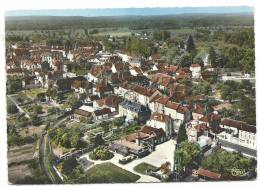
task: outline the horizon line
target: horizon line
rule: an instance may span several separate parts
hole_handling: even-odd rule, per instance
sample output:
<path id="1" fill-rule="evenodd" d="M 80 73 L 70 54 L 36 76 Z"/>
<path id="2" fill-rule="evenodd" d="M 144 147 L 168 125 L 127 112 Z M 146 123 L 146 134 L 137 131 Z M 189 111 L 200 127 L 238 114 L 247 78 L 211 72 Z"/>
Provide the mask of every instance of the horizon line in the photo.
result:
<path id="1" fill-rule="evenodd" d="M 250 13 L 254 13 L 254 7 L 248 6 L 220 6 L 216 7 L 210 6 L 208 7 L 145 7 L 131 8 L 133 7 L 125 8 L 92 8 L 72 9 L 66 8 L 68 9 L 41 9 L 35 10 L 37 9 L 31 10 L 9 10 L 5 12 L 5 17 L 20 17 L 39 16 L 68 17 L 111 17 L 116 16 L 114 17 L 125 16 L 143 16 L 170 15 L 193 14 L 233 14 Z M 139 10 L 148 10 L 144 12 Z M 115 10 L 119 10 L 116 13 Z M 174 12 L 168 12 L 172 10 Z"/>

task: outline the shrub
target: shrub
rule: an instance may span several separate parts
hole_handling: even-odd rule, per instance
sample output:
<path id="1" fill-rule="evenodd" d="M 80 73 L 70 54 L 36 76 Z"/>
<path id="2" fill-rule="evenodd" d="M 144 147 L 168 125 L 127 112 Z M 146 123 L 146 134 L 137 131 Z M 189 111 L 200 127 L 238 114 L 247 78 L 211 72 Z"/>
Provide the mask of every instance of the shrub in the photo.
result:
<path id="1" fill-rule="evenodd" d="M 102 147 L 99 147 L 95 149 L 89 154 L 89 157 L 93 160 L 107 160 L 111 159 L 114 155 L 113 153 L 106 149 Z"/>
<path id="2" fill-rule="evenodd" d="M 7 107 L 7 111 L 9 114 L 13 114 L 18 112 L 19 111 L 15 104 L 11 103 L 13 102 L 8 102 Z"/>

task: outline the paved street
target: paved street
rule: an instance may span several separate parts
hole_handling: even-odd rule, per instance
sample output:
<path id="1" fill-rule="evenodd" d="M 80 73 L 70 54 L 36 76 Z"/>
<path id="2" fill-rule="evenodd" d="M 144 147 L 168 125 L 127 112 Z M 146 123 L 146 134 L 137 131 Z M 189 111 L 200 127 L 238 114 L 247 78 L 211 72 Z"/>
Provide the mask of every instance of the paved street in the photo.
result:
<path id="1" fill-rule="evenodd" d="M 174 144 L 173 140 L 170 140 L 162 144 L 156 146 L 156 150 L 147 156 L 143 158 L 139 158 L 134 160 L 131 162 L 124 165 L 119 163 L 118 160 L 124 157 L 118 153 L 114 153 L 114 157 L 110 160 L 106 161 L 102 161 L 98 160 L 99 161 L 93 161 L 94 165 L 99 164 L 106 162 L 110 162 L 114 164 L 123 169 L 127 170 L 140 176 L 142 177 L 136 182 L 161 182 L 158 179 L 147 175 L 143 175 L 134 171 L 133 168 L 139 164 L 145 162 L 149 164 L 153 165 L 157 167 L 160 167 L 162 163 L 164 163 L 168 160 L 172 165 L 173 161 L 174 149 Z M 86 154 L 81 157 L 85 157 L 89 160 L 90 160 L 88 154 Z"/>
<path id="2" fill-rule="evenodd" d="M 219 141 L 222 145 L 223 147 L 227 147 L 227 148 L 235 150 L 243 153 L 244 154 L 251 156 L 256 158 L 257 151 L 249 148 L 245 147 L 235 144 L 228 142 L 224 140 L 219 139 Z"/>

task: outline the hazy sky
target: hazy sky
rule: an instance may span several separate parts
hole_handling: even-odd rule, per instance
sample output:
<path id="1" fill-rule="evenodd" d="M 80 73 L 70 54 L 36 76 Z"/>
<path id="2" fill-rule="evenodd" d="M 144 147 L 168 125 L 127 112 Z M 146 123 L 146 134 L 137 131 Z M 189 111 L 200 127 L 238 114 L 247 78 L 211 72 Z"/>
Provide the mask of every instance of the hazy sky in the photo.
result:
<path id="1" fill-rule="evenodd" d="M 163 15 L 193 13 L 250 13 L 254 12 L 252 7 L 244 6 L 240 6 L 238 7 L 191 7 L 175 8 L 177 7 L 171 8 L 117 8 L 95 9 L 77 9 L 71 10 L 73 9 L 61 10 L 26 10 L 8 11 L 6 12 L 6 16 L 30 16 L 34 15 L 41 16 L 84 16 L 88 17 L 105 16 L 113 16 L 136 15 L 141 15 L 145 16 L 154 15 Z"/>

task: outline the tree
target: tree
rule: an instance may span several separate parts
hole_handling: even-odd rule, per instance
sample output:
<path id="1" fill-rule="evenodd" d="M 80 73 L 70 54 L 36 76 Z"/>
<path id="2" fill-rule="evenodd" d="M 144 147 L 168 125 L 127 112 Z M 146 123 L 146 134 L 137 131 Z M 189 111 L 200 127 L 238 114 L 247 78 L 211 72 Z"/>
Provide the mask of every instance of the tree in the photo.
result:
<path id="1" fill-rule="evenodd" d="M 77 161 L 75 157 L 71 157 L 63 161 L 61 165 L 61 169 L 62 173 L 64 173 L 66 175 L 68 174 L 78 166 L 78 165 Z"/>
<path id="2" fill-rule="evenodd" d="M 80 101 L 77 96 L 78 95 L 74 94 L 69 97 L 67 102 L 66 102 L 70 108 L 75 108 L 80 105 Z"/>
<path id="3" fill-rule="evenodd" d="M 7 82 L 7 92 L 8 94 L 12 94 L 17 92 L 21 90 L 22 90 L 22 80 L 18 78 L 14 79 L 8 79 Z"/>
<path id="4" fill-rule="evenodd" d="M 194 95 L 205 94 L 203 95 L 208 95 L 210 93 L 211 89 L 211 84 L 209 82 L 205 81 L 201 81 L 197 84 L 194 84 L 192 88 L 192 92 Z"/>
<path id="5" fill-rule="evenodd" d="M 48 108 L 48 114 L 52 114 L 57 113 L 61 110 L 60 109 L 55 107 L 50 107 L 52 108 Z"/>
<path id="6" fill-rule="evenodd" d="M 123 120 L 116 118 L 118 119 L 114 119 L 112 122 L 112 126 L 116 127 L 117 129 L 123 124 Z"/>
<path id="7" fill-rule="evenodd" d="M 104 133 L 105 133 L 109 132 L 110 126 L 111 125 L 107 122 L 103 121 L 100 123 L 100 127 L 103 129 Z"/>
<path id="8" fill-rule="evenodd" d="M 190 34 L 189 36 L 186 43 L 186 51 L 190 53 L 195 51 L 195 46 L 193 38 Z"/>
<path id="9" fill-rule="evenodd" d="M 180 143 L 187 140 L 189 138 L 187 136 L 185 124 L 184 123 L 180 125 L 177 137 L 177 144 L 181 144 Z"/>
<path id="10" fill-rule="evenodd" d="M 46 93 L 50 100 L 50 97 L 52 99 L 56 99 L 57 97 L 57 95 L 58 93 L 56 88 L 48 88 L 48 91 L 47 89 Z"/>
<path id="11" fill-rule="evenodd" d="M 242 174 L 244 174 L 248 172 L 252 172 L 255 170 L 256 164 L 255 160 L 253 159 L 247 158 L 245 157 L 241 154 L 233 152 L 232 153 L 224 151 L 219 151 L 212 154 L 205 158 L 202 162 L 202 167 L 211 171 L 219 173 L 223 175 L 233 175 L 231 171 L 238 170 L 243 171 Z"/>
<path id="12" fill-rule="evenodd" d="M 104 160 L 108 160 L 110 159 L 115 155 L 107 149 L 103 147 L 100 146 L 100 147 L 95 148 L 89 155 L 89 157 L 93 160 L 99 160 L 97 159 Z"/>
<path id="13" fill-rule="evenodd" d="M 33 113 L 36 114 L 41 114 L 42 112 L 43 107 L 40 105 L 37 105 L 33 106 Z"/>
<path id="14" fill-rule="evenodd" d="M 240 113 L 239 118 L 240 116 L 241 120 L 246 122 L 252 125 L 256 125 L 256 105 L 255 101 L 247 97 L 242 95 L 241 97 L 240 95 L 240 100 L 237 105 Z"/>
<path id="15" fill-rule="evenodd" d="M 194 168 L 197 168 L 201 160 L 202 155 L 201 154 L 198 144 L 192 142 L 184 141 L 179 145 L 179 146 L 175 152 L 175 159 L 179 159 L 178 160 L 176 167 L 178 172 L 181 173 L 186 172 Z"/>
<path id="16" fill-rule="evenodd" d="M 185 45 L 182 39 L 179 44 L 180 49 L 184 49 L 185 47 Z"/>
<path id="17" fill-rule="evenodd" d="M 179 66 L 184 67 L 190 67 L 190 66 L 192 63 L 192 56 L 189 54 L 185 54 L 181 56 L 179 62 Z"/>
<path id="18" fill-rule="evenodd" d="M 85 36 L 88 37 L 89 36 L 89 32 L 87 28 L 85 28 L 84 31 Z"/>
<path id="19" fill-rule="evenodd" d="M 24 113 L 16 117 L 16 123 L 19 124 L 20 127 L 24 127 L 28 125 L 30 123 L 28 118 L 26 117 Z"/>
<path id="20" fill-rule="evenodd" d="M 194 59 L 194 63 L 198 64 L 202 67 L 204 67 L 204 63 L 202 58 L 200 57 L 195 57 Z"/>
<path id="21" fill-rule="evenodd" d="M 36 115 L 38 114 L 33 114 L 31 117 L 31 119 L 32 125 L 37 126 L 40 124 L 40 118 Z"/>
<path id="22" fill-rule="evenodd" d="M 151 54 L 151 48 L 152 50 L 151 45 L 153 45 L 147 42 L 148 41 L 143 41 L 136 38 L 132 38 L 127 41 L 127 49 L 133 53 L 140 56 L 140 57 L 144 57 L 146 58 L 150 56 Z"/>
<path id="23" fill-rule="evenodd" d="M 101 134 L 97 134 L 94 139 L 94 143 L 96 147 L 97 146 L 104 145 L 105 141 L 103 139 Z"/>
<path id="24" fill-rule="evenodd" d="M 217 58 L 217 54 L 214 48 L 211 46 L 209 49 L 209 54 L 208 58 L 211 65 L 211 66 L 215 68 L 216 67 L 218 67 Z"/>

